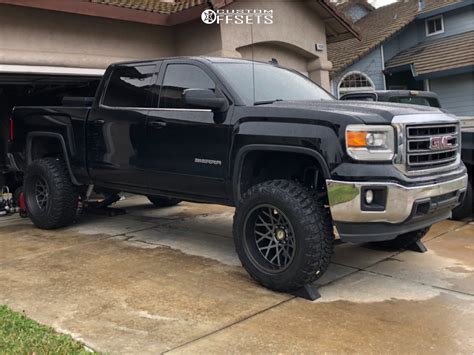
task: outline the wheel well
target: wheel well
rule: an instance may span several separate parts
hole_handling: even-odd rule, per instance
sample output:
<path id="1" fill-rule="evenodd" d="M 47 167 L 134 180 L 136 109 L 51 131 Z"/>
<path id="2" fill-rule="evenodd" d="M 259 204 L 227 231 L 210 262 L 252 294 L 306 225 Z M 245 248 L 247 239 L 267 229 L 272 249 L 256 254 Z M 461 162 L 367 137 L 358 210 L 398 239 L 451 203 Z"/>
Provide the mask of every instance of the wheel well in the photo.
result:
<path id="1" fill-rule="evenodd" d="M 281 179 L 297 181 L 312 190 L 316 190 L 323 195 L 327 199 L 324 171 L 319 161 L 314 157 L 307 154 L 290 152 L 274 151 L 254 151 L 246 154 L 242 163 L 240 174 L 239 187 L 240 194 L 242 194 L 254 185 L 270 180 Z"/>
<path id="2" fill-rule="evenodd" d="M 51 137 L 46 137 L 41 136 L 32 138 L 31 147 L 29 154 L 30 154 L 31 161 L 38 159 L 49 157 L 64 158 L 64 154 L 63 149 L 61 143 L 57 138 Z"/>
<path id="3" fill-rule="evenodd" d="M 68 154 L 66 150 L 65 144 L 60 135 L 50 134 L 52 135 L 43 135 L 35 135 L 27 137 L 26 154 L 26 163 L 25 168 L 34 160 L 45 158 L 56 158 L 63 159 L 67 167 L 68 172 L 74 185 L 82 185 L 76 178 L 73 173 L 69 160 Z"/>

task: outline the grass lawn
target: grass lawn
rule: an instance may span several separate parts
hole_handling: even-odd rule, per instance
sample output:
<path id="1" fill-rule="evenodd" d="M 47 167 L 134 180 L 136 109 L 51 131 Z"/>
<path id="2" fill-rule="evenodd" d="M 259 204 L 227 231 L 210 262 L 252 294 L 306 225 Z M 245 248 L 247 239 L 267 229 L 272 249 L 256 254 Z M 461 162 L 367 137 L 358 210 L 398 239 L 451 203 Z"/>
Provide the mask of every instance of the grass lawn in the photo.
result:
<path id="1" fill-rule="evenodd" d="M 6 306 L 0 305 L 0 354 L 62 354 L 91 354 L 86 350 L 82 344 L 72 339 L 70 336 L 59 334 L 49 327 L 41 325 L 22 314 L 13 311 Z"/>

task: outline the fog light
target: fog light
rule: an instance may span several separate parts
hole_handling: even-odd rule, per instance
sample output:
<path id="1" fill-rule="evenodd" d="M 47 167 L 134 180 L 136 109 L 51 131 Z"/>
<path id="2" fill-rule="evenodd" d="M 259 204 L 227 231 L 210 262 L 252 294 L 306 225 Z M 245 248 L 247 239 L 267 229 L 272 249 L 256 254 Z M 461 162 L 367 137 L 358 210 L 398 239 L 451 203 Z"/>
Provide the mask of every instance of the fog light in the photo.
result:
<path id="1" fill-rule="evenodd" d="M 373 202 L 374 196 L 373 191 L 371 190 L 367 190 L 365 194 L 365 199 L 367 204 L 371 204 Z"/>

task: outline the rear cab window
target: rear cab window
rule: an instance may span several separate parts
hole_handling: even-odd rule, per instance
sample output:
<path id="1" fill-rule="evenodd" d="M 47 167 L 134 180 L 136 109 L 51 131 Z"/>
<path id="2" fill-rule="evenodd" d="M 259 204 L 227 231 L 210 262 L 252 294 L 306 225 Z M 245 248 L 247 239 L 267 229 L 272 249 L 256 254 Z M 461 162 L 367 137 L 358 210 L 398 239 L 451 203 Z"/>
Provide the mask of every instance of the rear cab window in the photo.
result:
<path id="1" fill-rule="evenodd" d="M 188 64 L 167 64 L 166 71 L 163 80 L 160 93 L 159 108 L 180 109 L 191 109 L 194 107 L 190 107 L 183 101 L 183 92 L 187 89 L 207 89 L 215 92 L 216 86 L 214 82 L 205 71 L 196 65 Z"/>
<path id="2" fill-rule="evenodd" d="M 118 66 L 113 69 L 104 95 L 102 101 L 102 105 L 110 107 L 122 107 L 145 108 L 150 108 L 157 99 L 155 96 L 157 91 L 154 87 L 154 77 L 157 65 L 155 64 L 149 64 L 145 65 L 138 65 L 134 66 L 128 65 Z"/>
<path id="3" fill-rule="evenodd" d="M 436 107 L 440 107 L 440 105 L 437 99 L 429 97 L 423 97 L 419 96 L 415 97 L 409 96 L 404 97 L 400 96 L 401 97 L 391 97 L 389 101 L 392 102 L 405 104 L 409 104 L 427 106 Z"/>

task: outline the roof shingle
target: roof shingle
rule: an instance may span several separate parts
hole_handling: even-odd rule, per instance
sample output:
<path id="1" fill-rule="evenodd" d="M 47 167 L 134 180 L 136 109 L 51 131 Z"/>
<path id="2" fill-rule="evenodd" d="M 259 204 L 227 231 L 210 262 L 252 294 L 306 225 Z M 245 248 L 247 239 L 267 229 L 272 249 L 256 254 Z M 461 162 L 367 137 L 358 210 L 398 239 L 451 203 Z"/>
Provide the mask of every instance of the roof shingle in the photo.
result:
<path id="1" fill-rule="evenodd" d="M 181 0 L 174 2 L 165 2 L 158 0 L 87 0 L 90 2 L 98 4 L 108 5 L 120 7 L 128 9 L 150 12 L 164 14 L 166 15 L 176 13 L 187 9 L 196 6 L 206 3 L 206 0 Z"/>
<path id="2" fill-rule="evenodd" d="M 355 23 L 361 35 L 361 41 L 354 39 L 349 39 L 344 41 L 333 43 L 328 45 L 328 56 L 333 65 L 331 74 L 333 76 L 340 72 L 370 52 L 382 43 L 402 30 L 416 18 L 420 13 L 418 6 L 418 0 L 404 0 L 376 9 Z M 463 0 L 426 0 L 426 5 L 422 12 L 429 11 L 455 3 Z"/>
<path id="3" fill-rule="evenodd" d="M 417 76 L 437 72 L 471 66 L 474 66 L 474 31 L 470 31 L 436 40 L 421 43 L 403 51 L 388 61 L 386 65 L 387 70 L 406 65 L 413 65 Z"/>

